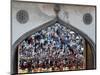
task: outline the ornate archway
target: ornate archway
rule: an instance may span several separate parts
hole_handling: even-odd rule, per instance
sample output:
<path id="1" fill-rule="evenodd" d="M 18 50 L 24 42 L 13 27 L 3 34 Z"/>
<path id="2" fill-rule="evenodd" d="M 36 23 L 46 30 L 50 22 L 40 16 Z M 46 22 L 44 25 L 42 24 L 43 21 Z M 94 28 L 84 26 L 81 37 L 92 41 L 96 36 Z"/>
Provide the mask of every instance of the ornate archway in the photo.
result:
<path id="1" fill-rule="evenodd" d="M 47 47 L 50 48 L 54 41 L 55 41 L 55 45 L 52 48 L 53 52 L 55 52 L 57 50 L 62 50 L 63 52 L 62 56 L 65 56 L 63 60 L 62 61 L 68 60 L 70 61 L 65 63 L 67 64 L 64 64 L 64 62 L 62 62 L 64 66 L 65 65 L 67 66 L 62 68 L 66 68 L 67 69 L 61 71 L 70 70 L 75 70 L 90 69 L 94 69 L 95 67 L 95 45 L 91 39 L 85 34 L 81 31 L 79 29 L 75 28 L 69 24 L 66 23 L 57 17 L 53 20 L 40 26 L 40 27 L 34 29 L 28 32 L 23 35 L 16 41 L 12 47 L 13 52 L 12 53 L 14 57 L 12 57 L 13 61 L 12 72 L 15 73 L 27 73 L 44 72 L 59 71 L 62 69 L 54 70 L 50 70 L 42 71 L 44 70 L 39 71 L 35 71 L 35 67 L 39 69 L 42 66 L 32 66 L 36 64 L 33 64 L 33 60 L 35 60 L 36 62 L 34 54 L 36 54 L 37 56 L 38 51 L 42 51 L 47 49 L 38 48 L 36 48 L 36 41 L 38 41 L 38 42 L 37 46 L 41 45 L 41 48 L 45 43 L 43 42 L 47 40 L 43 38 L 43 36 L 47 36 L 46 38 L 50 39 L 46 43 L 46 45 L 50 45 Z M 53 29 L 56 34 L 50 34 L 51 37 L 51 35 L 54 36 L 50 38 L 45 34 L 42 33 L 45 33 L 52 32 L 51 28 Z M 28 47 L 31 43 L 31 48 L 27 48 L 27 49 L 21 47 L 26 43 L 28 44 Z M 30 66 L 26 67 L 24 67 L 20 64 L 26 63 L 28 63 L 26 62 L 31 63 Z M 72 56 L 68 56 L 72 53 L 73 61 L 71 62 L 69 58 Z M 55 40 L 54 40 L 55 37 L 58 37 L 60 41 L 58 43 L 57 39 Z M 40 35 L 41 38 L 35 37 L 36 35 Z M 58 54 L 59 58 L 61 58 L 62 59 L 60 55 L 62 54 L 60 53 Z M 45 62 L 38 59 L 37 62 L 36 63 L 40 61 L 41 62 Z M 54 65 L 49 65 L 49 69 Z M 62 41 L 62 37 L 64 37 L 64 40 L 65 42 Z M 24 70 L 22 69 L 27 70 L 23 72 L 19 70 Z M 79 57 L 79 58 L 83 59 L 83 60 L 78 59 L 78 55 Z M 28 42 L 29 39 L 31 39 L 32 40 Z M 79 48 L 78 50 L 78 46 L 82 46 Z M 47 57 L 47 55 L 44 55 L 44 57 Z M 46 50 L 49 51 L 51 50 L 49 49 L 48 49 Z M 61 29 L 57 31 L 57 28 L 59 29 Z M 55 55 L 54 55 L 54 58 L 57 56 Z M 56 60 L 54 59 L 50 59 L 51 60 Z M 64 30 L 61 30 L 62 28 Z M 46 53 L 46 51 L 43 52 Z M 65 52 L 67 52 L 67 53 L 63 53 Z M 55 61 L 56 63 L 58 62 L 56 61 Z M 53 40 L 51 41 L 52 38 Z M 25 51 L 27 52 L 22 52 Z M 33 51 L 35 52 L 30 52 Z M 57 58 L 58 61 L 58 56 Z M 83 62 L 79 62 L 81 61 L 82 61 Z M 35 42 L 35 44 L 33 43 Z M 60 64 L 59 66 L 61 66 Z M 34 42 L 33 41 L 34 39 Z M 41 55 L 40 56 L 41 58 Z M 59 60 L 60 62 L 60 59 Z M 75 63 L 72 63 L 73 62 Z M 46 66 L 47 68 L 47 65 Z"/>

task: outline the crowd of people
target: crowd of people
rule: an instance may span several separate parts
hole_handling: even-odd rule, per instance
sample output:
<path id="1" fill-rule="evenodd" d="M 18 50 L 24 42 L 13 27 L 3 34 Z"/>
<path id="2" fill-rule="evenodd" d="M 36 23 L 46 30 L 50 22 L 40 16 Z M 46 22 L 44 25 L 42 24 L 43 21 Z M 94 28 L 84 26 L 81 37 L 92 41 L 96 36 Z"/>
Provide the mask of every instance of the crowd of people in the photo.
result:
<path id="1" fill-rule="evenodd" d="M 29 73 L 34 72 L 44 72 L 53 71 L 57 71 L 72 70 L 85 69 L 85 58 L 83 54 L 84 54 L 84 39 L 76 32 L 75 32 L 72 30 L 58 23 L 55 23 L 55 24 L 44 29 L 42 29 L 39 31 L 30 36 L 21 42 L 18 46 L 18 58 L 19 56 L 18 61 L 19 61 L 18 64 L 19 71 L 21 70 L 25 71 Z"/>

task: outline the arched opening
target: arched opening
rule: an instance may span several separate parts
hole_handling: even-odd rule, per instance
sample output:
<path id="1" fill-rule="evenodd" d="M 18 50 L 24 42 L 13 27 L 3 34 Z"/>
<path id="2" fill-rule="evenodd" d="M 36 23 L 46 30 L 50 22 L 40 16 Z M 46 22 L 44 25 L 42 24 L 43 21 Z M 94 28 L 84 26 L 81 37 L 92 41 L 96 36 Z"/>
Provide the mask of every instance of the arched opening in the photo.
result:
<path id="1" fill-rule="evenodd" d="M 95 45 L 89 37 L 79 30 L 73 27 L 69 24 L 68 24 L 57 18 L 37 28 L 26 33 L 16 41 L 14 45 L 13 46 L 13 50 L 16 51 L 12 53 L 14 54 L 13 61 L 13 72 L 16 73 L 28 73 L 45 72 L 62 71 L 77 70 L 94 69 L 95 67 Z"/>

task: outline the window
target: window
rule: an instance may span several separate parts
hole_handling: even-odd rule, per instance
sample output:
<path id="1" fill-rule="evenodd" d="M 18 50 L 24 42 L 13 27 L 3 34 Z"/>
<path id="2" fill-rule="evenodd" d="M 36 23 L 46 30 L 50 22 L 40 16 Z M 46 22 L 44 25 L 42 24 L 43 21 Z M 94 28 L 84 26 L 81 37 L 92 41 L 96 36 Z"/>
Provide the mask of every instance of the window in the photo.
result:
<path id="1" fill-rule="evenodd" d="M 86 69 L 85 48 L 85 44 L 84 46 L 85 41 L 78 33 L 62 25 L 58 22 L 57 21 L 54 25 L 48 26 L 48 27 L 38 31 L 34 33 L 28 37 L 19 44 L 17 50 L 18 48 L 18 73 L 23 73 L 46 72 L 57 71 L 74 70 Z"/>

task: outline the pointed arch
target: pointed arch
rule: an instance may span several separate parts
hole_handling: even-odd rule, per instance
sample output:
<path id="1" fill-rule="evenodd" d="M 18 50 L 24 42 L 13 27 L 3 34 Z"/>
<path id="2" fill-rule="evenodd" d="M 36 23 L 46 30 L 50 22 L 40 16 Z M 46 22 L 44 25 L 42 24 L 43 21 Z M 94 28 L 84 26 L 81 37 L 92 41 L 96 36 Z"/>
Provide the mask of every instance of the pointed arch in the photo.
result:
<path id="1" fill-rule="evenodd" d="M 12 54 L 11 52 L 12 56 L 12 62 L 11 60 L 12 64 L 12 73 L 18 73 L 17 67 L 18 67 L 17 63 L 18 65 L 18 54 L 17 47 L 20 43 L 21 42 L 26 38 L 34 33 L 47 27 L 52 25 L 56 22 L 58 22 L 63 25 L 67 28 L 68 28 L 76 32 L 77 32 L 87 41 L 91 48 L 91 56 L 93 56 L 89 59 L 87 59 L 88 57 L 87 55 L 86 60 L 86 69 L 95 69 L 96 68 L 95 64 L 96 66 L 96 59 L 95 55 L 96 57 L 95 53 L 96 55 L 95 47 L 96 49 L 95 43 L 89 38 L 90 37 L 85 34 L 80 30 L 74 27 L 68 23 L 66 23 L 60 19 L 58 18 L 54 18 L 54 19 L 38 27 L 27 32 L 20 37 L 12 46 Z M 88 62 L 89 61 L 91 62 Z"/>

